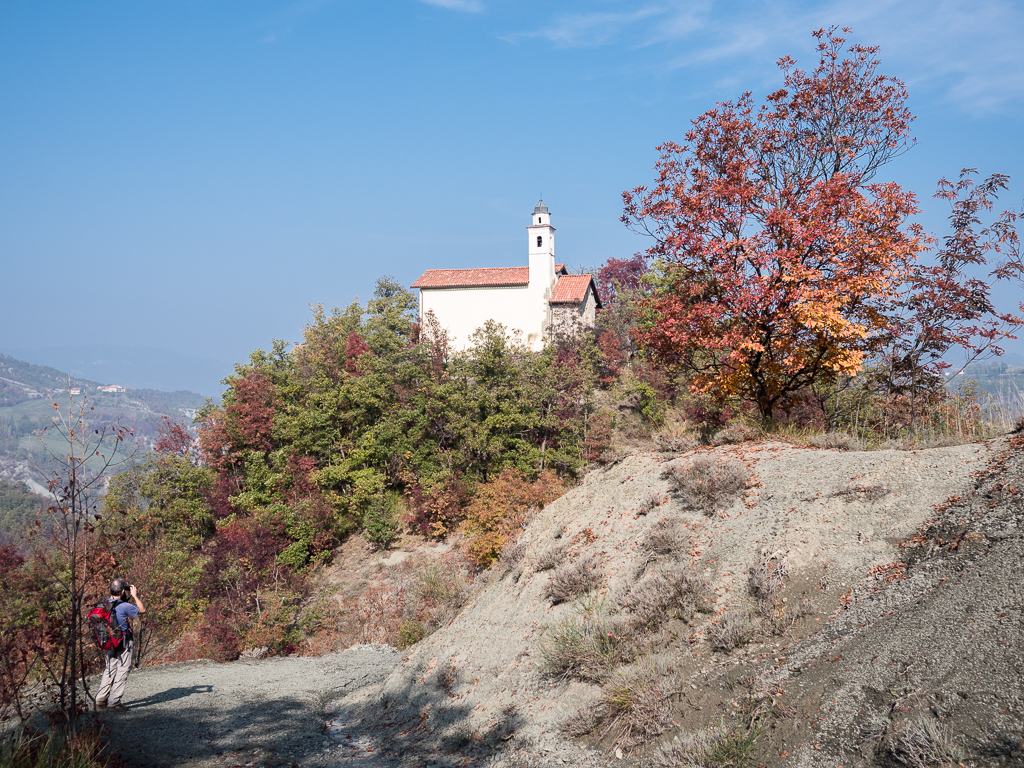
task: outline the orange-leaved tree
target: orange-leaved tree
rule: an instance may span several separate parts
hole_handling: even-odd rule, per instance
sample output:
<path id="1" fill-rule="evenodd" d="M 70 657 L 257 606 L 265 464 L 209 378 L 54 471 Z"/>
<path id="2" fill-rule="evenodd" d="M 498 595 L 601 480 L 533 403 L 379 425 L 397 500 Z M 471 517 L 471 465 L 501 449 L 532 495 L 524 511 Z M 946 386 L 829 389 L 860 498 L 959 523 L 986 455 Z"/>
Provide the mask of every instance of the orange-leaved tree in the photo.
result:
<path id="1" fill-rule="evenodd" d="M 789 56 L 779 60 L 785 84 L 757 109 L 749 91 L 734 102 L 722 103 L 694 120 L 683 144 L 661 144 L 656 185 L 624 192 L 623 223 L 656 239 L 648 254 L 654 259 L 658 290 L 643 303 L 644 315 L 635 336 L 639 346 L 661 363 L 686 374 L 694 391 L 710 393 L 723 401 L 741 399 L 753 402 L 766 423 L 810 388 L 858 371 L 885 325 L 888 305 L 926 241 L 920 230 L 907 219 L 918 211 L 915 197 L 894 183 L 873 182 L 877 169 L 912 146 L 906 89 L 900 81 L 878 73 L 877 48 L 847 44 L 846 28 L 815 31 L 821 61 L 811 73 L 800 70 Z"/>

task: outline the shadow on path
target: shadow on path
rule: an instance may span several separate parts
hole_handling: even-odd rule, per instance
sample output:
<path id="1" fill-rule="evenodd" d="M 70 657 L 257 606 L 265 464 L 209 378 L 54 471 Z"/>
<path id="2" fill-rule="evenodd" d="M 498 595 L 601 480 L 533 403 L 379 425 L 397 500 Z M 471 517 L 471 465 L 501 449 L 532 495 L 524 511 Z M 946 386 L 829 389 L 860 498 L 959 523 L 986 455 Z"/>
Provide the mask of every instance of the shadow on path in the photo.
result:
<path id="1" fill-rule="evenodd" d="M 213 685 L 196 685 L 185 687 L 176 687 L 140 700 L 133 700 L 125 705 L 130 709 L 134 709 L 172 701 L 197 694 L 212 693 L 213 689 Z"/>
<path id="2" fill-rule="evenodd" d="M 324 722 L 322 713 L 308 702 L 293 697 L 240 701 L 230 707 L 216 706 L 215 702 L 203 705 L 207 697 L 192 695 L 207 692 L 208 686 L 192 686 L 185 688 L 174 688 L 138 702 L 130 702 L 127 712 L 106 712 L 99 715 L 110 730 L 112 745 L 131 766 L 160 768 L 173 765 L 213 765 L 219 756 L 229 757 L 234 754 L 257 751 L 264 753 L 258 763 L 265 766 L 294 765 L 296 759 L 320 747 L 323 739 Z"/>

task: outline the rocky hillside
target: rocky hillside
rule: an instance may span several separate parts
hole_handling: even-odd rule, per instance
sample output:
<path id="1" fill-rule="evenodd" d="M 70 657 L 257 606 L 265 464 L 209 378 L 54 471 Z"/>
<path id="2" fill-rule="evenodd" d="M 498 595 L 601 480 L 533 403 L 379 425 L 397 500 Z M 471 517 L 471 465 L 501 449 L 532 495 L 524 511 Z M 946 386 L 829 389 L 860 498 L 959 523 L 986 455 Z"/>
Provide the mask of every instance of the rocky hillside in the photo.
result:
<path id="1" fill-rule="evenodd" d="M 329 705 L 330 730 L 338 741 L 340 764 L 397 764 L 594 765 L 598 764 L 824 766 L 966 764 L 1020 764 L 1024 757 L 1022 541 L 1024 436 L 979 444 L 919 451 L 846 452 L 798 448 L 782 443 L 749 443 L 672 455 L 639 452 L 587 476 L 585 483 L 539 512 L 456 621 L 420 642 L 387 679 Z M 745 483 L 730 499 L 728 484 Z"/>

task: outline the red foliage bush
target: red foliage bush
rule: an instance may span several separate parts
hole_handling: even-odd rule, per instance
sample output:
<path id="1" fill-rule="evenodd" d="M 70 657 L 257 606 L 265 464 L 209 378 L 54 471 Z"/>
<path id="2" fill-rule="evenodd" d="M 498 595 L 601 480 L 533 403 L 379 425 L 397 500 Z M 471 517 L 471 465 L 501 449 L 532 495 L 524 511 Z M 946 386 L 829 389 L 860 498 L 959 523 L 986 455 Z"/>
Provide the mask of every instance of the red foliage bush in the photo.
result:
<path id="1" fill-rule="evenodd" d="M 362 337 L 354 331 L 351 331 L 346 341 L 345 358 L 346 356 L 345 369 L 350 375 L 358 375 L 360 372 L 360 366 L 359 362 L 360 358 L 367 354 L 372 354 L 368 345 Z"/>
<path id="2" fill-rule="evenodd" d="M 491 481 L 480 486 L 466 512 L 466 517 L 460 529 L 471 539 L 466 548 L 468 558 L 478 567 L 486 567 L 496 560 L 504 546 L 517 536 L 528 520 L 531 514 L 562 494 L 564 487 L 555 473 L 549 470 L 542 473 L 532 482 L 516 471 L 507 468 Z"/>
<path id="3" fill-rule="evenodd" d="M 411 529 L 426 536 L 440 537 L 451 531 L 462 517 L 462 511 L 470 496 L 468 486 L 459 475 L 455 474 L 439 482 L 428 492 L 418 483 L 412 486 L 409 496 L 411 503 L 405 522 Z"/>
<path id="4" fill-rule="evenodd" d="M 236 660 L 239 656 L 239 641 L 240 629 L 230 608 L 216 600 L 207 610 L 199 624 L 198 633 L 198 649 L 215 660 L 223 662 Z"/>
<path id="5" fill-rule="evenodd" d="M 600 353 L 601 367 L 599 373 L 599 383 L 606 388 L 617 380 L 628 359 L 628 351 L 627 342 L 617 334 L 611 331 L 603 331 L 598 336 L 598 349 Z"/>
<path id="6" fill-rule="evenodd" d="M 194 462 L 195 458 L 196 439 L 188 430 L 183 421 L 173 421 L 165 415 L 158 430 L 158 435 L 153 447 L 153 451 L 158 454 L 172 456 Z"/>
<path id="7" fill-rule="evenodd" d="M 217 535 L 206 544 L 204 551 L 208 558 L 203 573 L 196 590 L 203 596 L 218 599 L 228 596 L 237 609 L 248 607 L 253 591 L 270 576 L 276 565 L 276 557 L 289 544 L 288 540 L 267 527 L 251 519 L 239 519 L 219 529 Z"/>
<path id="8" fill-rule="evenodd" d="M 230 502 L 230 497 L 238 492 L 237 483 L 231 474 L 217 474 L 211 486 L 204 494 L 204 500 L 214 514 L 215 519 L 220 520 L 238 512 L 237 508 Z"/>
<path id="9" fill-rule="evenodd" d="M 641 279 L 648 270 L 648 255 L 643 253 L 637 253 L 627 259 L 609 258 L 594 276 L 600 298 L 604 307 L 608 309 L 618 306 L 619 302 L 619 294 L 624 291 L 637 291 L 641 286 Z"/>
<path id="10" fill-rule="evenodd" d="M 251 370 L 241 377 L 234 379 L 232 392 L 233 400 L 226 409 L 231 425 L 238 433 L 245 447 L 267 452 L 273 449 L 272 424 L 276 409 L 276 393 L 272 382 L 266 374 L 258 370 Z"/>
<path id="11" fill-rule="evenodd" d="M 199 442 L 202 459 L 204 463 L 219 475 L 230 471 L 234 463 L 234 458 L 231 453 L 232 441 L 228 432 L 227 418 L 224 411 L 218 409 L 207 415 L 200 425 L 199 432 Z"/>

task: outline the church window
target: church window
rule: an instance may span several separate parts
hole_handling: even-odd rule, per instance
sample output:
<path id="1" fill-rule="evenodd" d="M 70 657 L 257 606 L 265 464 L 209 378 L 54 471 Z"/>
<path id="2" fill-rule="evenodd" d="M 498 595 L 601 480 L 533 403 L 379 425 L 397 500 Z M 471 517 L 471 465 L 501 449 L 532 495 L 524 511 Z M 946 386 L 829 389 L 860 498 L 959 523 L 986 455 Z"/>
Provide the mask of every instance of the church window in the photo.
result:
<path id="1" fill-rule="evenodd" d="M 537 236 L 537 247 L 541 247 L 542 245 L 542 236 Z"/>
<path id="2" fill-rule="evenodd" d="M 541 223 L 541 219 L 542 218 L 538 217 L 538 222 L 536 223 L 540 224 Z"/>

